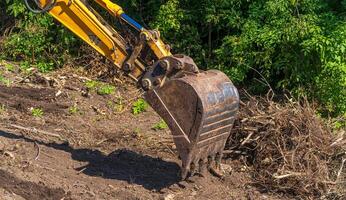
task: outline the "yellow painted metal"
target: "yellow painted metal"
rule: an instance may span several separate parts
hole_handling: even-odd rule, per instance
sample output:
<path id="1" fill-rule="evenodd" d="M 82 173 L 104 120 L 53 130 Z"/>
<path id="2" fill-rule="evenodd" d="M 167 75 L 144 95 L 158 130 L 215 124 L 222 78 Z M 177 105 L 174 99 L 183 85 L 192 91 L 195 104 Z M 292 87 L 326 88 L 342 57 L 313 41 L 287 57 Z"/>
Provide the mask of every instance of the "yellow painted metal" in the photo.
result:
<path id="1" fill-rule="evenodd" d="M 52 16 L 73 32 L 79 37 L 91 46 L 101 54 L 106 57 L 114 63 L 116 67 L 121 68 L 123 64 L 126 60 L 128 55 L 126 51 L 125 42 L 123 38 L 119 34 L 97 15 L 88 7 L 80 0 L 57 0 L 55 5 L 49 12 Z M 130 76 L 136 80 L 141 76 L 144 71 L 144 67 L 137 65 L 135 71 Z M 51 1 L 49 0 L 40 0 L 41 6 L 44 7 Z"/>
<path id="2" fill-rule="evenodd" d="M 96 2 L 104 8 L 109 12 L 115 16 L 117 17 L 121 17 L 119 16 L 124 13 L 124 12 L 120 6 L 108 0 L 93 0 Z"/>
<path id="3" fill-rule="evenodd" d="M 153 50 L 154 54 L 160 59 L 167 56 L 171 56 L 172 55 L 169 48 L 167 48 L 167 47 L 159 37 L 155 39 L 151 33 L 147 30 L 143 29 L 142 32 L 143 33 L 147 36 L 148 40 L 147 39 L 149 47 Z M 108 0 L 93 0 L 95 1 L 109 12 L 115 16 L 118 17 L 120 17 L 124 12 L 120 6 Z"/>
<path id="4" fill-rule="evenodd" d="M 151 48 L 154 53 L 158 58 L 159 59 L 164 58 L 162 57 L 172 56 L 171 52 L 170 51 L 170 47 L 169 49 L 165 43 L 161 40 L 159 36 L 156 39 L 155 36 L 153 34 L 146 30 L 143 30 L 142 33 L 146 35 L 149 47 Z"/>
<path id="5" fill-rule="evenodd" d="M 119 33 L 109 25 L 89 6 L 84 3 L 84 0 L 56 0 L 55 5 L 49 12 L 52 16 L 100 53 L 101 54 L 111 60 L 120 70 L 129 56 L 126 50 L 126 43 Z M 172 55 L 169 48 L 162 41 L 159 36 L 155 35 L 150 31 L 143 29 L 141 32 L 147 36 L 147 45 L 151 48 L 157 59 Z M 93 0 L 113 15 L 120 18 L 124 12 L 120 6 L 108 0 Z M 128 75 L 138 81 L 145 71 L 145 66 L 139 60 L 135 60 L 135 69 Z M 51 2 L 51 0 L 39 0 L 42 8 Z"/>

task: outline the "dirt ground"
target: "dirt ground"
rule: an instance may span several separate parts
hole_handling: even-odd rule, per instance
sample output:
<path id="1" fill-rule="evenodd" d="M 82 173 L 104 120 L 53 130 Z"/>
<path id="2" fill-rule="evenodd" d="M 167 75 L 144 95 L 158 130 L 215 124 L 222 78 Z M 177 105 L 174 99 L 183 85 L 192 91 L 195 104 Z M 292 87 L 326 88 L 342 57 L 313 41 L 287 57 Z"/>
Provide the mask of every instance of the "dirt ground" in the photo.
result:
<path id="1" fill-rule="evenodd" d="M 131 105 L 141 93 L 135 86 L 125 83 L 116 85 L 116 92 L 111 95 L 102 96 L 94 92 L 86 92 L 85 82 L 90 79 L 71 69 L 66 69 L 42 76 L 36 73 L 29 74 L 19 73 L 15 69 L 7 70 L 4 64 L 0 69 L 3 77 L 10 80 L 10 84 L 0 83 L 0 199 L 8 200 L 69 199 L 162 199 L 166 200 L 185 199 L 288 199 L 278 195 L 263 193 L 249 185 L 251 181 L 246 166 L 242 166 L 238 160 L 223 160 L 223 167 L 227 176 L 222 180 L 213 176 L 205 177 L 194 177 L 187 181 L 179 181 L 179 163 L 169 130 L 153 130 L 153 126 L 160 121 L 159 116 L 151 109 L 136 116 L 131 113 Z M 40 108 L 43 112 L 42 117 L 33 117 L 31 109 Z M 119 104 L 119 98 L 123 109 L 119 110 L 114 109 L 113 104 Z"/>

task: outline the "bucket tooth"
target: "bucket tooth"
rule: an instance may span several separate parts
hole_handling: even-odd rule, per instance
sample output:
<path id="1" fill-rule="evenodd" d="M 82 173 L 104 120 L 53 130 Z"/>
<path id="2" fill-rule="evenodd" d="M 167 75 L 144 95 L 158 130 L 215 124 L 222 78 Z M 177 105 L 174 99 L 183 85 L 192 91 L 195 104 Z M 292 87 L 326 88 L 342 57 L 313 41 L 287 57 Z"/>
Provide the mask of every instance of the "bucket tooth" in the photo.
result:
<path id="1" fill-rule="evenodd" d="M 197 171 L 197 165 L 195 163 L 191 163 L 190 168 L 190 175 L 193 176 L 194 176 Z"/>
<path id="2" fill-rule="evenodd" d="M 199 172 L 201 176 L 206 176 L 208 170 L 207 169 L 207 163 L 208 165 L 207 160 L 207 158 L 203 158 L 205 159 L 200 159 L 199 164 Z"/>
<path id="3" fill-rule="evenodd" d="M 220 152 L 216 154 L 215 160 L 215 164 L 217 169 L 221 169 L 221 164 L 222 156 L 222 152 L 221 154 Z"/>
<path id="4" fill-rule="evenodd" d="M 195 166 L 200 164 L 201 159 L 206 165 L 215 163 L 219 166 L 221 161 L 223 149 L 228 138 L 236 116 L 239 106 L 239 96 L 236 88 L 225 74 L 216 70 L 212 70 L 194 74 L 187 74 L 178 78 L 173 78 L 168 81 L 161 87 L 148 91 L 145 96 L 148 102 L 153 108 L 167 123 L 171 131 L 180 157 L 182 161 L 181 172 L 182 179 L 185 179 L 189 174 L 193 174 L 192 170 L 201 168 Z M 212 163 L 208 158 L 213 158 Z M 195 167 L 191 168 L 192 162 Z"/>

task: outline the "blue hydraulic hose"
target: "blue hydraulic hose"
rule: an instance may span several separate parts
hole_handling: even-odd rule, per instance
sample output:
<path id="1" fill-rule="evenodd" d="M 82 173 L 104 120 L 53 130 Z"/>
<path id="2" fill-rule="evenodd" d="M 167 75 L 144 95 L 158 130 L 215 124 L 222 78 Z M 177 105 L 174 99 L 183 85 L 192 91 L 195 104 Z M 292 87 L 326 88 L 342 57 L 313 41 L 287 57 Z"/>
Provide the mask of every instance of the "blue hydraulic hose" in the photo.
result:
<path id="1" fill-rule="evenodd" d="M 143 28 L 143 26 L 142 26 L 133 19 L 127 15 L 123 13 L 122 15 L 121 13 L 121 18 L 126 22 L 135 28 L 139 31 L 141 31 Z"/>

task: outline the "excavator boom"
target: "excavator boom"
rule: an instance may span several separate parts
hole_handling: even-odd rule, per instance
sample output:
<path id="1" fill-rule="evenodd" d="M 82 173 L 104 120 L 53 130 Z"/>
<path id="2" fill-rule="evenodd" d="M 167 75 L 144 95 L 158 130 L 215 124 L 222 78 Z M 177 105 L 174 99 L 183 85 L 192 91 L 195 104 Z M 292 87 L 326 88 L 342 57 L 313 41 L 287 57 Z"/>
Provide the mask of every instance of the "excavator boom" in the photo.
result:
<path id="1" fill-rule="evenodd" d="M 113 62 L 114 66 L 124 71 L 146 91 L 145 98 L 153 108 L 167 123 L 171 131 L 182 162 L 182 171 L 181 175 L 183 179 L 197 173 L 202 173 L 214 167 L 219 167 L 224 147 L 234 122 L 239 105 L 239 96 L 237 90 L 226 75 L 217 70 L 201 71 L 190 57 L 183 55 L 172 55 L 169 47 L 160 38 L 160 33 L 155 30 L 147 30 L 126 14 L 120 6 L 108 0 L 93 0 L 119 20 L 119 24 L 114 28 L 107 23 L 85 0 L 31 0 L 38 6 L 38 10 L 32 9 L 29 2 L 25 0 L 27 7 L 34 12 L 47 12 L 101 54 Z"/>

